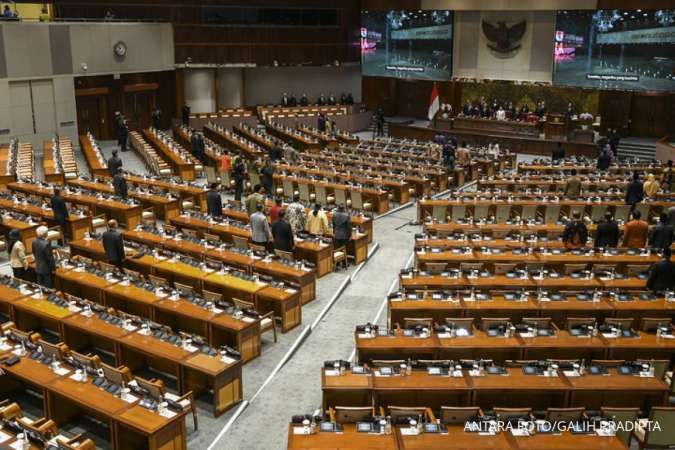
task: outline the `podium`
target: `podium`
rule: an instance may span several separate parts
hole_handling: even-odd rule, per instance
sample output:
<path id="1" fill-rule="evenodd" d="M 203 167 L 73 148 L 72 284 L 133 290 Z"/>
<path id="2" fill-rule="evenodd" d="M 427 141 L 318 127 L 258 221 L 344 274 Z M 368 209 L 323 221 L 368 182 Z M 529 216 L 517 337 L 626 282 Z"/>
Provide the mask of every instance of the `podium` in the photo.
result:
<path id="1" fill-rule="evenodd" d="M 567 140 L 567 126 L 563 116 L 559 114 L 548 114 L 546 120 L 544 124 L 544 132 L 546 139 L 559 141 L 563 140 Z"/>

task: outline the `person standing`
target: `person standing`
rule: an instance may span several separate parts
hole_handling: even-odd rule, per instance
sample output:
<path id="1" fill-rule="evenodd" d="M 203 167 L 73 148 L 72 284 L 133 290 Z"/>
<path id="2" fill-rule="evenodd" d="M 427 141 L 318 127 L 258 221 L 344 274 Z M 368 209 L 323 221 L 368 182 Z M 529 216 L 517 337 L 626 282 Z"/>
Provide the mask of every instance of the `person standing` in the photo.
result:
<path id="1" fill-rule="evenodd" d="M 182 108 L 182 122 L 184 126 L 189 126 L 189 122 L 191 110 L 187 103 L 184 103 L 183 107 Z"/>
<path id="2" fill-rule="evenodd" d="M 65 199 L 61 195 L 61 191 L 59 187 L 55 187 L 53 191 L 53 196 L 50 201 L 50 205 L 54 216 L 54 219 L 60 227 L 62 234 L 65 245 L 66 239 L 66 234 L 68 231 L 68 221 L 69 215 Z"/>
<path id="3" fill-rule="evenodd" d="M 325 132 L 326 128 L 326 118 L 322 112 L 319 112 L 317 120 L 317 128 L 319 132 Z"/>
<path id="4" fill-rule="evenodd" d="M 113 182 L 114 194 L 119 197 L 123 199 L 127 199 L 128 191 L 127 182 L 122 172 L 122 169 L 120 168 L 113 178 Z"/>
<path id="5" fill-rule="evenodd" d="M 157 130 L 161 130 L 161 110 L 157 107 L 152 113 L 152 118 L 153 128 Z"/>
<path id="6" fill-rule="evenodd" d="M 612 163 L 613 159 L 611 150 L 607 145 L 602 151 L 598 158 L 597 165 L 597 169 L 604 171 L 608 170 Z"/>
<path id="7" fill-rule="evenodd" d="M 558 142 L 556 147 L 553 151 L 551 155 L 551 156 L 553 163 L 554 163 L 565 158 L 565 150 L 561 142 Z"/>
<path id="8" fill-rule="evenodd" d="M 260 184 L 254 186 L 253 192 L 247 196 L 245 202 L 247 213 L 251 216 L 258 211 L 258 206 L 264 207 L 265 200 L 265 196 L 261 193 L 262 187 Z"/>
<path id="9" fill-rule="evenodd" d="M 649 245 L 652 249 L 661 249 L 670 248 L 673 242 L 673 227 L 669 222 L 669 218 L 667 213 L 661 213 L 659 217 L 659 223 L 650 230 L 648 239 Z"/>
<path id="10" fill-rule="evenodd" d="M 305 231 L 306 223 L 306 217 L 305 208 L 300 202 L 300 194 L 294 194 L 292 203 L 287 206 L 286 213 L 286 217 L 288 221 L 292 228 L 293 233 L 297 235 L 299 233 Z"/>
<path id="11" fill-rule="evenodd" d="M 673 189 L 675 181 L 675 176 L 673 168 L 673 161 L 668 159 L 666 167 L 662 174 L 661 180 L 661 184 L 663 188 L 666 192 L 673 192 Z"/>
<path id="12" fill-rule="evenodd" d="M 280 212 L 282 211 L 282 200 L 279 196 L 275 198 L 275 203 L 270 209 L 270 220 L 272 224 L 278 220 L 279 220 L 280 216 Z"/>
<path id="13" fill-rule="evenodd" d="M 376 135 L 379 136 L 383 136 L 384 134 L 384 122 L 385 124 L 384 112 L 382 108 L 381 107 L 376 111 L 375 115 L 376 123 Z"/>
<path id="14" fill-rule="evenodd" d="M 216 218 L 222 217 L 222 210 L 223 208 L 221 195 L 217 188 L 218 188 L 218 183 L 212 183 L 209 189 L 206 194 L 207 210 L 209 216 Z"/>
<path id="15" fill-rule="evenodd" d="M 233 167 L 233 179 L 235 184 L 235 188 L 234 199 L 239 202 L 241 201 L 244 185 L 244 181 L 246 177 L 246 169 L 244 163 L 240 157 L 235 160 Z"/>
<path id="16" fill-rule="evenodd" d="M 118 225 L 115 219 L 108 220 L 108 227 L 102 236 L 102 240 L 106 261 L 110 264 L 114 265 L 121 270 L 125 259 L 124 243 L 122 234 L 118 230 Z"/>
<path id="17" fill-rule="evenodd" d="M 570 198 L 575 198 L 580 196 L 581 192 L 582 181 L 577 175 L 577 171 L 573 168 L 571 171 L 571 177 L 567 181 L 564 188 L 563 196 Z"/>
<path id="18" fill-rule="evenodd" d="M 644 221 L 641 220 L 641 215 L 640 211 L 634 210 L 632 213 L 632 219 L 624 227 L 624 231 L 622 247 L 631 248 L 641 248 L 645 247 L 648 235 L 648 224 Z"/>
<path id="19" fill-rule="evenodd" d="M 29 267 L 25 246 L 21 240 L 19 229 L 12 229 L 8 235 L 8 250 L 10 257 L 10 265 L 12 269 L 13 275 L 15 278 L 26 279 L 27 271 Z"/>
<path id="20" fill-rule="evenodd" d="M 220 158 L 220 162 L 219 167 L 221 175 L 221 179 L 224 180 L 223 174 L 226 173 L 229 175 L 231 174 L 232 166 L 232 161 L 229 153 L 226 149 L 222 154 Z M 229 189 L 230 186 L 222 186 L 226 189 Z"/>
<path id="21" fill-rule="evenodd" d="M 660 261 L 652 265 L 649 272 L 649 277 L 647 281 L 647 288 L 655 292 L 659 293 L 675 289 L 675 265 L 671 260 L 671 248 L 666 248 L 663 252 L 663 256 Z"/>
<path id="22" fill-rule="evenodd" d="M 278 216 L 278 220 L 273 221 L 271 231 L 274 242 L 274 248 L 281 251 L 292 252 L 294 248 L 294 241 L 293 230 L 290 224 L 285 219 L 285 211 L 280 209 Z"/>
<path id="23" fill-rule="evenodd" d="M 636 204 L 642 201 L 644 197 L 644 189 L 642 181 L 640 179 L 639 173 L 635 172 L 633 175 L 632 181 L 628 184 L 626 192 L 625 200 L 626 204 L 631 205 L 632 208 L 634 208 Z"/>
<path id="24" fill-rule="evenodd" d="M 660 184 L 655 178 L 654 174 L 649 173 L 647 177 L 647 181 L 643 185 L 644 196 L 648 198 L 652 198 L 656 196 L 656 195 L 660 189 Z"/>
<path id="25" fill-rule="evenodd" d="M 118 119 L 119 120 L 118 133 L 118 140 L 121 152 L 126 152 L 127 148 L 128 128 L 126 120 L 120 115 Z"/>
<path id="26" fill-rule="evenodd" d="M 108 169 L 110 176 L 113 177 L 117 174 L 119 168 L 120 169 L 121 168 L 123 164 L 121 159 L 118 157 L 118 153 L 117 150 L 113 150 L 112 155 L 107 161 Z"/>
<path id="27" fill-rule="evenodd" d="M 266 159 L 263 166 L 260 171 L 261 183 L 267 193 L 268 196 L 272 196 L 274 191 L 273 190 L 273 186 L 274 180 L 273 178 L 275 170 L 271 163 L 270 159 Z"/>
<path id="28" fill-rule="evenodd" d="M 586 226 L 582 220 L 580 212 L 576 211 L 572 215 L 572 220 L 566 224 L 565 228 L 562 235 L 562 240 L 566 248 L 580 248 L 586 245 L 588 238 L 588 231 Z"/>
<path id="29" fill-rule="evenodd" d="M 352 226 L 350 216 L 345 210 L 343 205 L 338 205 L 338 206 L 332 217 L 334 245 L 336 249 L 347 245 L 347 243 L 351 240 L 352 232 Z"/>
<path id="30" fill-rule="evenodd" d="M 32 243 L 32 251 L 35 261 L 35 267 L 37 282 L 40 285 L 46 288 L 53 288 L 53 274 L 56 268 L 51 243 L 47 238 L 48 232 L 48 228 L 45 226 L 39 226 L 36 231 L 36 238 Z"/>
<path id="31" fill-rule="evenodd" d="M 614 219 L 612 213 L 608 211 L 605 214 L 605 221 L 599 224 L 597 228 L 594 246 L 600 248 L 617 247 L 620 233 L 618 225 Z"/>
<path id="32" fill-rule="evenodd" d="M 327 218 L 325 213 L 322 209 L 320 204 L 314 204 L 314 209 L 307 214 L 306 231 L 315 236 L 324 236 L 328 232 L 329 226 Z"/>
<path id="33" fill-rule="evenodd" d="M 267 218 L 263 211 L 264 206 L 261 202 L 256 205 L 256 210 L 250 217 L 251 232 L 253 244 L 259 245 L 267 248 L 267 245 L 272 236 Z"/>

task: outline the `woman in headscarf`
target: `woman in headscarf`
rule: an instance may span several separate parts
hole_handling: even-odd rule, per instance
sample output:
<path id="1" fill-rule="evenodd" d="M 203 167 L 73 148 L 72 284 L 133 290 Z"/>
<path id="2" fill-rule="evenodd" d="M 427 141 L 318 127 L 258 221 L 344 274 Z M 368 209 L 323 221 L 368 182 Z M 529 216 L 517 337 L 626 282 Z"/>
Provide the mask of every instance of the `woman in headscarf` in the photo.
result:
<path id="1" fill-rule="evenodd" d="M 660 185 L 658 181 L 656 181 L 654 174 L 649 174 L 646 181 L 643 186 L 645 197 L 654 197 L 660 189 Z"/>
<path id="2" fill-rule="evenodd" d="M 12 269 L 14 277 L 24 279 L 26 278 L 28 266 L 28 261 L 26 255 L 25 247 L 21 239 L 19 230 L 13 228 L 8 235 L 8 250 L 10 257 L 10 265 Z"/>

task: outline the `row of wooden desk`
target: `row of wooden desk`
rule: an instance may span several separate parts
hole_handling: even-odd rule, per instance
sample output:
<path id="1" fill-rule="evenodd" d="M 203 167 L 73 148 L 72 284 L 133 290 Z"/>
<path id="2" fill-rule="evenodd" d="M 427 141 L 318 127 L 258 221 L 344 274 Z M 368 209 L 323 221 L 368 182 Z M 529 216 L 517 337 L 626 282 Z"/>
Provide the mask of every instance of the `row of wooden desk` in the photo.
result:
<path id="1" fill-rule="evenodd" d="M 469 291 L 459 291 L 450 299 L 446 292 L 431 291 L 393 294 L 388 300 L 389 325 L 393 327 L 397 323 L 402 325 L 406 318 L 431 318 L 436 324 L 444 324 L 446 318 L 471 317 L 477 321 L 483 317 L 495 317 L 508 318 L 514 323 L 519 323 L 525 317 L 541 317 L 550 318 L 558 327 L 564 327 L 568 317 L 593 317 L 599 322 L 607 318 L 634 318 L 632 327 L 637 328 L 641 319 L 647 317 L 657 317 L 675 320 L 675 302 L 656 296 L 652 299 L 642 299 L 640 295 L 647 292 L 631 292 L 632 298 L 628 300 L 620 300 L 614 297 L 602 297 L 597 301 L 581 300 L 573 293 L 563 295 L 561 300 L 551 300 L 532 295 L 522 300 L 507 299 L 503 291 L 492 291 L 477 291 L 472 298 Z M 488 299 L 480 299 L 477 294 L 489 294 Z"/>
<path id="2" fill-rule="evenodd" d="M 314 137 L 299 131 L 276 124 L 270 122 L 266 122 L 266 128 L 268 133 L 293 145 L 302 151 L 305 151 L 318 153 L 321 149 L 321 143 Z"/>
<path id="3" fill-rule="evenodd" d="M 470 336 L 453 336 L 449 333 L 433 333 L 426 337 L 406 336 L 401 329 L 392 329 L 392 335 L 371 337 L 363 333 L 355 332 L 356 348 L 356 360 L 362 363 L 369 363 L 373 360 L 396 360 L 415 359 L 432 360 L 491 359 L 500 364 L 507 360 L 584 359 L 588 361 L 595 359 L 599 360 L 616 359 L 624 360 L 647 359 L 661 359 L 672 361 L 675 354 L 675 340 L 671 334 L 667 337 L 660 337 L 655 334 L 640 331 L 636 337 L 607 337 L 601 333 L 597 335 L 580 336 L 572 335 L 568 330 L 555 330 L 555 335 L 529 337 L 516 333 L 510 337 L 504 336 L 489 336 L 486 331 L 474 329 Z"/>
<path id="4" fill-rule="evenodd" d="M 623 375 L 611 367 L 606 375 L 587 375 L 575 376 L 559 371 L 555 376 L 528 375 L 519 367 L 506 367 L 506 374 L 489 374 L 472 376 L 468 371 L 462 371 L 462 376 L 447 376 L 431 375 L 425 370 L 416 369 L 409 375 L 381 376 L 377 368 L 365 375 L 348 372 L 343 375 L 327 375 L 326 370 L 322 370 L 323 407 L 336 406 L 381 406 L 385 408 L 390 405 L 403 406 L 423 406 L 438 410 L 443 406 L 479 406 L 484 410 L 500 407 L 531 407 L 535 409 L 545 409 L 549 407 L 572 407 L 583 406 L 588 409 L 598 409 L 606 405 L 629 407 L 638 407 L 646 411 L 653 406 L 660 406 L 666 403 L 669 388 L 665 382 L 653 376 Z"/>
<path id="5" fill-rule="evenodd" d="M 296 259 L 309 261 L 315 266 L 316 276 L 321 277 L 333 271 L 333 242 L 329 243 L 312 239 L 300 239 L 296 237 L 294 254 Z M 212 222 L 203 218 L 181 215 L 171 220 L 172 225 L 182 228 L 196 230 L 201 233 L 210 233 L 221 237 L 225 242 L 232 243 L 234 235 L 251 241 L 251 233 L 250 228 L 237 226 L 226 223 Z M 356 263 L 360 263 L 367 259 L 368 249 L 368 234 L 353 233 L 352 239 L 347 246 L 348 254 L 354 257 Z"/>
<path id="6" fill-rule="evenodd" d="M 258 143 L 254 141 L 250 141 L 247 137 L 242 137 L 239 133 L 234 133 L 211 124 L 204 126 L 204 136 L 222 147 L 235 151 L 250 159 L 262 157 L 265 155 L 264 148 L 260 147 Z M 184 140 L 187 137 L 179 130 L 174 129 L 174 134 L 183 135 Z"/>
<path id="7" fill-rule="evenodd" d="M 518 171 L 522 173 L 533 172 L 542 173 L 540 172 L 551 173 L 569 173 L 572 169 L 576 170 L 578 174 L 594 174 L 599 172 L 596 160 L 590 160 L 587 162 L 580 161 L 565 161 L 561 164 L 542 164 L 541 162 L 527 163 L 519 163 L 517 167 Z M 649 164 L 638 163 L 636 164 L 614 164 L 607 169 L 607 172 L 615 174 L 630 174 L 636 172 L 643 172 L 660 173 L 665 170 L 665 165 Z"/>
<path id="8" fill-rule="evenodd" d="M 259 280 L 246 280 L 228 273 L 194 266 L 187 263 L 149 254 L 127 257 L 124 263 L 125 267 L 145 275 L 154 275 L 165 279 L 171 284 L 176 282 L 192 287 L 198 292 L 209 291 L 223 294 L 226 299 L 237 298 L 254 303 L 256 309 L 262 313 L 273 310 L 276 316 L 281 317 L 281 328 L 283 333 L 288 331 L 301 323 L 301 309 L 300 290 L 291 287 L 279 288 Z M 135 291 L 130 287 L 119 293 L 119 285 L 112 294 L 106 290 L 107 282 L 98 278 L 98 284 L 91 280 L 95 277 L 85 276 L 72 271 L 68 273 L 58 271 L 59 279 L 64 282 L 64 289 L 71 294 L 90 299 L 109 299 L 112 295 L 117 300 L 116 307 L 133 312 L 151 314 L 148 305 L 143 306 L 144 302 L 135 297 L 140 293 L 147 297 L 152 297 L 141 291 Z M 100 242 L 92 240 L 83 240 L 75 243 L 72 247 L 74 253 L 90 256 L 98 260 L 103 259 L 103 249 Z M 201 330 L 207 325 L 199 324 Z M 91 283 L 82 282 L 83 278 Z"/>
<path id="9" fill-rule="evenodd" d="M 80 148 L 84 155 L 89 169 L 89 172 L 92 177 L 101 176 L 105 176 L 109 174 L 109 169 L 103 156 L 93 135 L 90 131 L 86 134 L 82 134 L 79 136 Z"/>
<path id="10" fill-rule="evenodd" d="M 133 228 L 141 222 L 143 206 L 139 204 L 135 205 L 119 201 L 115 199 L 103 199 L 97 196 L 86 193 L 82 194 L 67 192 L 65 190 L 61 192 L 63 197 L 67 202 L 74 204 L 83 205 L 89 209 L 92 215 L 105 214 L 109 219 L 114 218 L 120 223 Z M 50 198 L 53 196 L 53 190 L 51 186 L 49 187 L 19 181 L 8 184 L 8 188 L 13 191 L 35 196 L 39 197 Z"/>
<path id="11" fill-rule="evenodd" d="M 193 181 L 196 177 L 197 167 L 199 164 L 189 152 L 181 147 L 176 150 L 174 150 L 167 144 L 161 140 L 155 129 L 143 129 L 143 138 L 149 143 L 160 153 L 164 160 L 170 163 L 174 172 L 182 181 Z M 178 146 L 174 140 L 173 145 Z"/>
<path id="12" fill-rule="evenodd" d="M 465 431 L 463 426 L 448 426 L 448 433 L 425 433 L 417 435 L 409 435 L 400 427 L 394 427 L 393 433 L 389 435 L 357 432 L 355 424 L 345 424 L 342 432 L 320 432 L 310 435 L 295 434 L 294 428 L 302 426 L 291 424 L 288 430 L 288 450 L 332 450 L 336 449 L 347 450 L 510 450 L 577 450 L 584 449 L 607 450 L 626 450 L 627 448 L 619 438 L 585 434 L 574 434 L 570 432 L 564 432 L 558 435 L 548 434 L 538 434 L 526 437 L 516 436 L 509 432 L 504 432 L 493 435 Z"/>
<path id="13" fill-rule="evenodd" d="M 184 348 L 139 332 L 139 327 L 126 328 L 107 322 L 95 314 L 89 316 L 81 308 L 63 307 L 49 301 L 44 294 L 35 294 L 33 289 L 22 291 L 0 284 L 0 306 L 3 312 L 20 330 L 27 331 L 45 329 L 57 334 L 70 349 L 83 353 L 97 349 L 111 355 L 116 365 L 123 365 L 135 372 L 149 367 L 177 378 L 177 390 L 183 394 L 191 390 L 196 395 L 212 393 L 213 413 L 218 415 L 235 405 L 242 399 L 241 374 L 241 360 L 224 362 L 218 357 L 189 351 Z M 98 296 L 89 296 L 93 301 L 111 306 L 120 304 L 119 300 L 151 304 L 152 300 L 147 292 L 133 286 L 123 286 L 117 281 L 98 278 L 88 273 L 59 268 L 56 281 L 68 292 L 81 298 L 83 290 L 98 290 Z M 242 349 L 247 349 L 249 339 L 254 345 L 260 325 L 256 322 L 237 324 L 235 320 L 222 316 L 220 322 L 223 330 L 231 334 L 241 331 Z M 162 310 L 169 314 L 182 306 L 156 306 L 160 319 Z M 216 340 L 226 338 L 222 332 L 211 337 Z M 218 319 L 213 319 L 210 323 L 217 327 Z M 204 316 L 200 320 L 209 320 Z"/>

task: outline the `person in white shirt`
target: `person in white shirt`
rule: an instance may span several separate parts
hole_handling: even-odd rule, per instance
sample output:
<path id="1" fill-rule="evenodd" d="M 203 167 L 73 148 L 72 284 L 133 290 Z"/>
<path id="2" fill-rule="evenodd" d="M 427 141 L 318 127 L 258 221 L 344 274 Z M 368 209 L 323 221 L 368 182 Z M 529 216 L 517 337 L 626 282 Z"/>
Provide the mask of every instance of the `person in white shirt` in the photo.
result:
<path id="1" fill-rule="evenodd" d="M 506 113 L 502 106 L 501 105 L 496 113 L 496 119 L 499 120 L 505 120 L 506 118 Z"/>
<path id="2" fill-rule="evenodd" d="M 499 154 L 500 149 L 499 148 L 499 144 L 495 141 L 494 141 L 490 143 L 488 147 L 488 153 L 491 155 L 498 156 Z"/>

